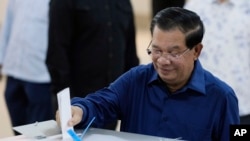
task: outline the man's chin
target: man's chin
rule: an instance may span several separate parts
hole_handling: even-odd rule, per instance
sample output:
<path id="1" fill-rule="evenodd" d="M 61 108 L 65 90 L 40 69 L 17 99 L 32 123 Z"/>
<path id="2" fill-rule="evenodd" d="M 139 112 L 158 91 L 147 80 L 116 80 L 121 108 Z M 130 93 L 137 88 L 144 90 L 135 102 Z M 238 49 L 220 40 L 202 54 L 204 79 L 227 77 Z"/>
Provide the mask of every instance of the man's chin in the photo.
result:
<path id="1" fill-rule="evenodd" d="M 166 83 L 170 83 L 174 81 L 176 79 L 174 77 L 169 74 L 162 74 L 161 72 L 160 76 L 162 80 Z"/>

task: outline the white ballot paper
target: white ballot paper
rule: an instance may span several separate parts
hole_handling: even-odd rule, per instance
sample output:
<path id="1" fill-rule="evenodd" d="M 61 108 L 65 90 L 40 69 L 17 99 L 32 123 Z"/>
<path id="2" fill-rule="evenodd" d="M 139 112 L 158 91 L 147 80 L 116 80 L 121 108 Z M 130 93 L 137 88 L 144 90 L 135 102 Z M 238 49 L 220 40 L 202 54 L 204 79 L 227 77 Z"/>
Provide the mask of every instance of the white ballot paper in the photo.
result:
<path id="1" fill-rule="evenodd" d="M 71 118 L 72 117 L 71 112 L 70 95 L 69 88 L 66 88 L 64 89 L 57 94 L 58 103 L 58 107 L 60 116 L 61 128 L 63 140 L 69 140 L 67 139 L 71 138 L 67 131 L 70 129 L 74 130 L 73 127 L 68 126 L 68 122 Z"/>

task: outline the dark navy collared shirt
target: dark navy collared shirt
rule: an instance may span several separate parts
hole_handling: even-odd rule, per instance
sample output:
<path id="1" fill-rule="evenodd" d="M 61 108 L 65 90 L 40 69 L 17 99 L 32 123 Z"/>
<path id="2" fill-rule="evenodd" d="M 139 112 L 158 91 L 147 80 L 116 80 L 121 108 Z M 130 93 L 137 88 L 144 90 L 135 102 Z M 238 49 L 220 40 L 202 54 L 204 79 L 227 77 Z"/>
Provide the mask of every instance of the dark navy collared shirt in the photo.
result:
<path id="1" fill-rule="evenodd" d="M 121 121 L 121 131 L 171 138 L 176 138 L 180 137 L 185 140 L 194 141 L 229 141 L 229 124 L 239 124 L 239 116 L 238 101 L 232 88 L 222 81 L 217 78 L 207 71 L 203 69 L 199 61 L 196 61 L 194 70 L 188 83 L 182 88 L 174 93 L 170 93 L 164 83 L 159 78 L 152 64 L 145 65 L 141 65 L 132 69 L 121 76 L 108 87 L 89 95 L 85 98 L 76 98 L 72 99 L 72 105 L 80 106 L 84 111 L 83 121 L 79 124 L 85 125 L 90 121 L 93 116 L 97 116 L 93 126 L 102 127 L 104 123 L 107 123 L 113 120 L 120 119 Z"/>

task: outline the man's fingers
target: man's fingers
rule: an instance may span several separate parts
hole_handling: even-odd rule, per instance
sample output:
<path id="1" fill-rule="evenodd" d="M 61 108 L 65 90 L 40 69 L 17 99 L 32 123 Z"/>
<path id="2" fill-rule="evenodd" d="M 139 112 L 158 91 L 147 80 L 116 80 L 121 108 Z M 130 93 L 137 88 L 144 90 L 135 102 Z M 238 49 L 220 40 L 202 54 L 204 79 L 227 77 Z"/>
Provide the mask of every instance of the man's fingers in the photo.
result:
<path id="1" fill-rule="evenodd" d="M 69 126 L 74 126 L 78 124 L 79 122 L 80 124 L 81 118 L 82 117 L 76 116 L 75 116 L 71 118 L 68 123 Z"/>
<path id="2" fill-rule="evenodd" d="M 72 118 L 68 121 L 68 125 L 73 127 L 74 126 L 80 123 L 82 119 L 83 113 L 82 109 L 81 108 L 76 106 L 72 106 L 71 108 L 72 114 Z M 59 110 L 57 110 L 56 113 L 55 117 L 56 119 L 57 124 L 60 126 L 61 122 L 60 124 L 60 119 Z"/>
<path id="3" fill-rule="evenodd" d="M 56 121 L 59 126 L 61 126 L 59 113 L 59 110 L 57 110 L 55 116 Z"/>
<path id="4" fill-rule="evenodd" d="M 71 119 L 68 123 L 69 126 L 74 126 L 81 122 L 83 114 L 83 112 L 81 108 L 76 106 L 72 106 L 71 111 L 72 109 L 72 118 Z"/>

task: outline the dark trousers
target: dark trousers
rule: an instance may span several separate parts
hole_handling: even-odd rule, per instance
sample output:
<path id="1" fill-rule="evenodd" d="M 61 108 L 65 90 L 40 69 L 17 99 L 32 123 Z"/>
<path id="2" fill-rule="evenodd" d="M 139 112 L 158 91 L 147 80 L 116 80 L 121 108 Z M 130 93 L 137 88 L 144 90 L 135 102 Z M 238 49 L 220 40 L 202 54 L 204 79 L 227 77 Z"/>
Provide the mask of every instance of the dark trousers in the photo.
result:
<path id="1" fill-rule="evenodd" d="M 156 13 L 163 9 L 167 8 L 168 7 L 183 7 L 185 3 L 185 0 L 152 0 L 152 16 L 156 15 Z"/>
<path id="2" fill-rule="evenodd" d="M 50 90 L 50 84 L 46 83 L 35 83 L 27 82 L 16 79 L 12 77 L 7 77 L 7 79 L 5 91 L 5 98 L 8 110 L 10 115 L 12 126 L 18 126 L 26 124 L 35 123 L 33 122 L 39 121 L 38 122 L 52 119 L 54 114 L 52 112 L 52 98 Z"/>

